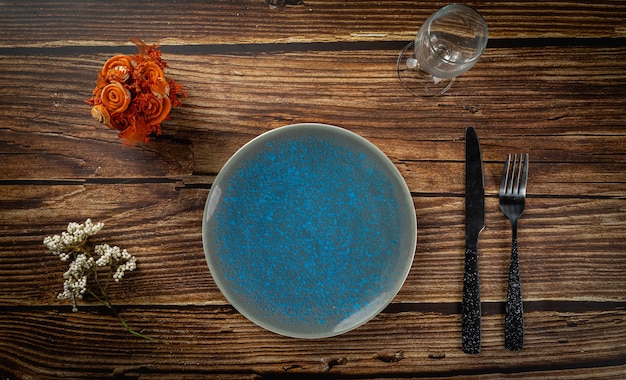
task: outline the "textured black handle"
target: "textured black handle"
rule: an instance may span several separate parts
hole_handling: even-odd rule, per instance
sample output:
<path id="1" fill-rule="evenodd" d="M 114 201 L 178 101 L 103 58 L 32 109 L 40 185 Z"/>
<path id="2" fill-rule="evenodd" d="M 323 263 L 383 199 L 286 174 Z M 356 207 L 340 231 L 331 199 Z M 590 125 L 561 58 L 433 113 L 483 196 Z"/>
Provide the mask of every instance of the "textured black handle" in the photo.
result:
<path id="1" fill-rule="evenodd" d="M 480 293 L 477 250 L 465 247 L 465 263 L 463 291 L 462 310 L 462 347 L 464 352 L 470 354 L 476 354 L 480 352 L 481 340 L 481 314 Z"/>
<path id="2" fill-rule="evenodd" d="M 523 307 L 520 276 L 517 238 L 515 236 L 512 241 L 512 245 L 510 263 L 509 279 L 507 295 L 507 299 L 505 313 L 505 347 L 510 350 L 519 350 L 523 348 L 524 330 Z"/>

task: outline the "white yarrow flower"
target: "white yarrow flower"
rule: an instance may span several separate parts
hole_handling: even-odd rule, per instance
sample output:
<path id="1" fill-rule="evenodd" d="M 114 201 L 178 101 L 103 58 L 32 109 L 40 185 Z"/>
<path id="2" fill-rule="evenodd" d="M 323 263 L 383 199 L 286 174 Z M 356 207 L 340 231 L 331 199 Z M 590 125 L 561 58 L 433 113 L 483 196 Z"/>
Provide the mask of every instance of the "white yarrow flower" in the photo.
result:
<path id="1" fill-rule="evenodd" d="M 128 256 L 130 255 L 129 259 L 122 264 L 118 266 L 115 273 L 113 277 L 116 282 L 118 282 L 123 278 L 125 271 L 133 271 L 136 267 L 136 259 L 135 257 L 128 254 L 126 250 L 122 251 Z"/>
<path id="2" fill-rule="evenodd" d="M 54 255 L 59 256 L 61 261 L 71 260 L 67 270 L 63 275 L 64 280 L 63 291 L 57 295 L 57 299 L 71 299 L 73 311 L 78 311 L 76 300 L 82 299 L 84 294 L 90 294 L 102 304 L 111 310 L 120 321 L 127 331 L 141 338 L 159 342 L 159 340 L 143 334 L 132 329 L 117 312 L 109 300 L 107 290 L 111 279 L 118 283 L 127 271 L 133 271 L 136 267 L 136 258 L 125 250 L 106 244 L 95 245 L 87 240 L 103 228 L 103 223 L 94 224 L 88 218 L 85 223 L 81 224 L 73 222 L 68 224 L 67 230 L 59 235 L 45 237 L 43 243 Z M 89 290 L 89 280 L 94 280 L 90 283 L 97 287 Z M 106 272 L 108 266 L 108 271 L 106 279 L 99 277 Z"/>
<path id="3" fill-rule="evenodd" d="M 95 296 L 109 307 L 106 291 L 109 279 L 103 285 L 97 280 L 98 268 L 110 267 L 109 275 L 115 282 L 119 282 L 127 271 L 133 271 L 136 267 L 136 258 L 125 250 L 121 250 L 119 247 L 106 244 L 92 245 L 87 244 L 88 238 L 98 233 L 103 227 L 103 223 L 93 224 L 90 218 L 83 224 L 73 222 L 69 223 L 66 231 L 60 235 L 48 236 L 43 241 L 44 245 L 55 255 L 59 256 L 60 260 L 65 261 L 72 259 L 67 270 L 63 275 L 64 280 L 63 292 L 58 294 L 57 299 L 71 299 L 73 306 L 73 310 L 77 312 L 76 299 L 82 299 L 84 294 L 88 292 L 88 278 L 93 278 L 98 286 L 102 297 Z M 90 292 L 94 297 L 96 293 Z"/>

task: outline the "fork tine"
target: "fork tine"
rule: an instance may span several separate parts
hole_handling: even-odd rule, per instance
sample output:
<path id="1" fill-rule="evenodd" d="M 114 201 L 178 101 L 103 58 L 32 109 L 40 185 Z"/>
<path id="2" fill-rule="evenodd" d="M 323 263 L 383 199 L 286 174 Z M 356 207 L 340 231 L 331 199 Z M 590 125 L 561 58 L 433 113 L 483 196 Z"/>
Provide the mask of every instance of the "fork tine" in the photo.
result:
<path id="1" fill-rule="evenodd" d="M 515 194 L 519 194 L 520 190 L 520 186 L 523 162 L 522 161 L 522 154 L 519 154 L 519 160 L 517 154 L 515 154 L 515 164 L 517 165 L 516 170 L 514 177 L 514 188 L 512 189 L 512 193 Z"/>
<path id="2" fill-rule="evenodd" d="M 523 167 L 520 185 L 519 192 L 521 194 L 525 196 L 526 192 L 527 181 L 528 177 L 529 155 L 527 152 L 524 156 Z M 522 155 L 520 155 L 521 159 Z"/>
<path id="3" fill-rule="evenodd" d="M 508 181 L 506 190 L 506 194 L 515 194 L 517 191 L 519 178 L 519 174 L 518 155 L 514 153 L 512 162 L 508 168 L 509 174 L 507 181 Z"/>
<path id="4" fill-rule="evenodd" d="M 504 167 L 501 179 L 500 189 L 498 193 L 503 194 L 506 192 L 510 167 L 511 154 L 507 154 L 507 158 Z"/>

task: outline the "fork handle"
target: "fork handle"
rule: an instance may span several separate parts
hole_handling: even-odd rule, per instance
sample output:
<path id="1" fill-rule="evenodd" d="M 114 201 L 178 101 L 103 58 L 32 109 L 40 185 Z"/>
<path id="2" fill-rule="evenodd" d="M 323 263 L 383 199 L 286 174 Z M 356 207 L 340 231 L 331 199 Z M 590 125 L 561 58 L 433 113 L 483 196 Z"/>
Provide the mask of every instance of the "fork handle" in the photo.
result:
<path id="1" fill-rule="evenodd" d="M 464 280 L 462 306 L 462 347 L 464 352 L 470 354 L 476 354 L 480 352 L 481 340 L 481 311 L 478 263 L 477 248 L 465 247 L 465 259 Z"/>
<path id="2" fill-rule="evenodd" d="M 505 347 L 510 350 L 519 350 L 523 348 L 524 330 L 523 310 L 518 251 L 518 244 L 517 237 L 513 236 L 510 263 L 509 279 L 505 312 Z"/>

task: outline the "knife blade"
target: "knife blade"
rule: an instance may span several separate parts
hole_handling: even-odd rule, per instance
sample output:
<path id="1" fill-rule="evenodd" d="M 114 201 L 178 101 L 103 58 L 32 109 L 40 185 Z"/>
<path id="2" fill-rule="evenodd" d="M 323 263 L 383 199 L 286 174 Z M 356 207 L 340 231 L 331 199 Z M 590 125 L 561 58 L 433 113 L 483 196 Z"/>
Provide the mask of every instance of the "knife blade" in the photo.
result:
<path id="1" fill-rule="evenodd" d="M 465 222 L 466 226 L 465 259 L 462 307 L 462 347 L 464 352 L 470 354 L 476 354 L 480 352 L 481 340 L 481 317 L 480 286 L 478 266 L 478 235 L 485 227 L 484 192 L 484 182 L 480 144 L 474 128 L 468 127 L 466 131 L 466 166 L 465 181 L 466 185 L 465 198 Z"/>

